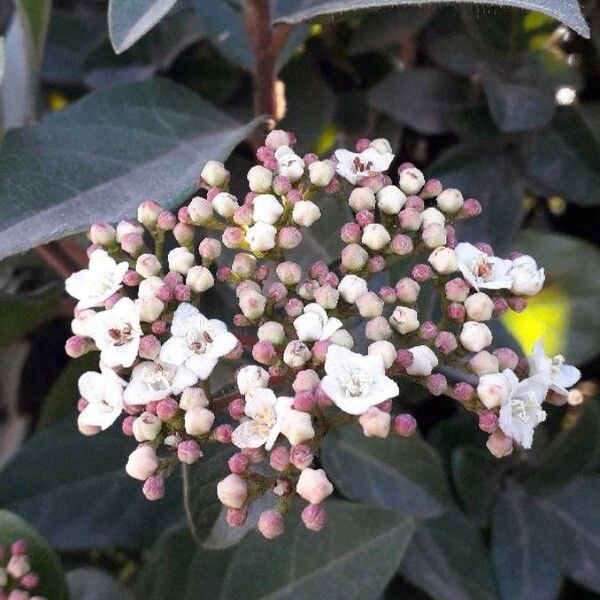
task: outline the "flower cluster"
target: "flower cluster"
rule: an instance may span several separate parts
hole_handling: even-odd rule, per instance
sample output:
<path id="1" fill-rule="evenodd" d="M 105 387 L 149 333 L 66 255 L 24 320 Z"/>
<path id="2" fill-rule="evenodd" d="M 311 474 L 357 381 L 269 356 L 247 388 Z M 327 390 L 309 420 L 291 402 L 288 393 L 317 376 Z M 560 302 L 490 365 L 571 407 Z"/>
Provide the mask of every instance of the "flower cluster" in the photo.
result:
<path id="1" fill-rule="evenodd" d="M 122 417 L 122 431 L 138 441 L 126 464 L 127 473 L 143 482 L 143 492 L 151 501 L 164 495 L 164 479 L 180 461 L 188 465 L 201 460 L 207 444 L 230 444 L 229 474 L 216 487 L 231 526 L 242 526 L 253 502 L 268 494 L 275 508 L 261 512 L 257 528 L 268 539 L 283 533 L 285 513 L 296 496 L 306 503 L 300 515 L 307 529 L 320 530 L 327 520 L 322 503 L 334 490 L 318 459 L 319 445 L 330 429 L 355 422 L 367 437 L 410 436 L 418 425 L 410 414 L 396 414 L 393 400 L 399 396 L 398 379 L 408 379 L 436 395 L 446 394 L 477 415 L 480 428 L 489 434 L 488 448 L 497 457 L 509 455 L 515 443 L 529 449 L 535 427 L 545 419 L 544 402 L 565 403 L 580 374 L 560 357 L 547 357 L 540 341 L 527 361 L 508 348 L 492 349 L 492 331 L 486 323 L 509 310 L 522 311 L 544 283 L 544 273 L 532 257 L 514 253 L 505 258 L 496 257 L 488 244 L 458 243 L 455 224 L 482 212 L 479 202 L 428 179 L 411 163 L 400 164 L 396 184 L 386 173 L 395 158 L 387 140 L 359 140 L 355 152 L 338 149 L 330 159 L 296 154 L 294 135 L 276 129 L 256 152 L 259 163 L 247 172 L 249 191 L 242 201 L 229 192 L 230 172 L 215 160 L 204 165 L 198 185 L 203 192 L 173 214 L 151 200 L 141 203 L 136 220 L 90 227 L 89 267 L 67 279 L 66 289 L 78 302 L 66 351 L 73 358 L 94 350 L 100 352 L 99 369 L 80 377 L 79 428 L 84 434 L 96 434 Z M 330 265 L 317 261 L 304 269 L 285 254 L 302 243 L 303 230 L 314 224 L 324 211 L 340 210 L 339 202 L 347 203 L 354 217 L 338 232 L 344 245 L 339 260 Z M 203 295 L 218 282 L 234 291 L 239 309 L 230 326 L 205 314 Z M 402 261 L 414 266 L 392 285 L 376 286 L 372 275 Z M 215 389 L 213 373 L 218 363 L 234 372 L 235 390 L 228 393 Z M 439 297 L 436 317 L 422 318 L 421 289 L 431 285 Z M 200 231 L 216 236 L 199 239 Z"/>
<path id="2" fill-rule="evenodd" d="M 30 560 L 28 556 L 28 550 L 27 543 L 23 540 L 17 540 L 7 549 L 0 545 L 0 600 L 45 600 L 44 596 L 32 595 L 39 582 L 39 578 L 36 572 L 32 570 Z"/>

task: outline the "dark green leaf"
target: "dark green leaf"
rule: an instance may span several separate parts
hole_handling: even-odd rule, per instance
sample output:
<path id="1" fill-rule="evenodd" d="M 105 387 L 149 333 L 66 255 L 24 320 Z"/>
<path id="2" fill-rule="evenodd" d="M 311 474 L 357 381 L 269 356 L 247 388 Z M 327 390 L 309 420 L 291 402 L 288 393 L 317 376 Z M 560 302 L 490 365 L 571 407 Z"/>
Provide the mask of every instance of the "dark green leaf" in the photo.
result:
<path id="1" fill-rule="evenodd" d="M 82 567 L 70 571 L 67 575 L 67 579 L 73 600 L 131 600 L 131 597 L 126 588 L 107 572 L 101 569 L 92 567 Z"/>
<path id="2" fill-rule="evenodd" d="M 340 492 L 350 499 L 394 510 L 420 518 L 437 516 L 442 512 L 449 499 L 446 477 L 439 458 L 435 451 L 417 435 L 408 438 L 392 437 L 385 440 L 365 437 L 357 428 L 347 427 L 341 430 L 332 432 L 325 438 L 322 448 L 321 459 L 325 469 Z"/>
<path id="3" fill-rule="evenodd" d="M 39 584 L 33 591 L 36 595 L 43 596 L 53 600 L 68 600 L 69 594 L 65 579 L 65 575 L 60 561 L 48 544 L 37 532 L 18 516 L 6 510 L 0 510 L 0 545 L 8 549 L 13 542 L 23 538 L 27 543 L 29 557 L 32 569 L 39 575 Z"/>
<path id="4" fill-rule="evenodd" d="M 424 0 L 278 0 L 276 16 L 278 21 L 292 23 L 297 23 L 308 20 L 321 15 L 329 15 L 362 9 L 390 6 L 407 5 L 422 5 Z M 478 0 L 477 4 L 500 6 L 510 6 L 543 12 L 563 22 L 584 37 L 589 37 L 589 28 L 582 14 L 577 0 Z"/>
<path id="5" fill-rule="evenodd" d="M 130 47 L 161 20 L 175 4 L 177 0 L 110 0 L 108 10 L 108 21 L 110 38 L 116 53 L 121 53 Z"/>
<path id="6" fill-rule="evenodd" d="M 391 74 L 372 88 L 369 95 L 370 104 L 375 108 L 393 117 L 406 126 L 428 135 L 436 135 L 448 131 L 450 116 L 465 105 L 467 96 L 467 86 L 464 81 L 450 74 L 427 67 L 418 67 L 410 70 Z"/>
<path id="7" fill-rule="evenodd" d="M 192 541 L 181 529 L 164 538 L 156 546 L 148 567 L 142 573 L 137 597 L 147 600 L 160 600 L 174 593 L 180 600 L 190 600 L 202 597 L 229 600 L 240 598 L 255 600 L 268 598 L 282 600 L 286 599 L 339 598 L 361 600 L 377 599 L 396 570 L 415 529 L 412 521 L 381 510 L 332 500 L 325 503 L 328 519 L 326 526 L 319 534 L 306 530 L 299 518 L 297 509 L 289 516 L 286 533 L 272 541 L 267 541 L 256 532 L 249 535 L 234 549 L 223 551 L 202 550 L 198 548 L 189 562 Z"/>
<path id="8" fill-rule="evenodd" d="M 14 458 L 0 472 L 0 505 L 15 512 L 30 522 L 60 551 L 69 551 L 108 546 L 138 547 L 150 543 L 165 527 L 182 518 L 180 478 L 174 473 L 167 482 L 166 498 L 156 502 L 148 502 L 141 492 L 141 483 L 127 476 L 124 469 L 128 454 L 136 444 L 120 432 L 117 426 L 89 439 L 77 432 L 74 415 L 64 421 L 50 426 L 33 436 Z"/>
<path id="9" fill-rule="evenodd" d="M 521 157 L 528 175 L 550 195 L 559 195 L 570 201 L 586 207 L 600 203 L 600 102 L 592 102 L 561 109 L 550 128 L 538 133 L 522 146 Z"/>
<path id="10" fill-rule="evenodd" d="M 401 566 L 401 574 L 414 585 L 424 590 L 435 600 L 492 600 L 497 597 L 493 579 L 484 544 L 479 534 L 473 525 L 459 510 L 452 508 L 437 518 L 420 522 Z"/>
<path id="11" fill-rule="evenodd" d="M 146 83 L 131 84 L 94 93 L 66 109 L 50 116 L 37 126 L 9 132 L 0 151 L 0 200 L 4 207 L 0 225 L 0 256 L 5 256 L 86 228 L 94 221 L 115 221 L 134 214 L 136 205 L 144 198 L 152 197 L 170 208 L 176 207 L 196 189 L 198 175 L 205 161 L 212 159 L 225 159 L 231 151 L 257 124 L 239 125 L 185 88 L 164 80 L 154 80 Z"/>

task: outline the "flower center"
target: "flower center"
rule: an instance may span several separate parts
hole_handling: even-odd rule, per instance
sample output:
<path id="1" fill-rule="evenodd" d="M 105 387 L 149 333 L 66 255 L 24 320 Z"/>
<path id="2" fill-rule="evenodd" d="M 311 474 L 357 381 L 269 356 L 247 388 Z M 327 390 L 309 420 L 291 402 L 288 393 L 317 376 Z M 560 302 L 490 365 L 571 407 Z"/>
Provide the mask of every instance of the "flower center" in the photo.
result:
<path id="1" fill-rule="evenodd" d="M 359 157 L 355 157 L 353 161 L 353 165 L 356 172 L 365 172 L 370 171 L 373 167 L 373 161 L 363 162 Z"/>
<path id="2" fill-rule="evenodd" d="M 119 347 L 124 345 L 132 341 L 133 337 L 133 329 L 131 324 L 123 322 L 116 325 L 108 330 L 108 334 L 111 339 L 114 346 Z"/>
<path id="3" fill-rule="evenodd" d="M 517 398 L 512 400 L 512 415 L 525 423 L 535 420 L 536 424 L 545 420 L 546 416 L 546 412 L 541 407 L 535 392 L 531 391 L 528 394 L 527 398 Z"/>
<path id="4" fill-rule="evenodd" d="M 556 355 L 551 359 L 551 363 L 550 370 L 552 375 L 555 376 L 559 374 L 561 368 L 565 363 L 565 358 L 561 355 Z"/>
<path id="5" fill-rule="evenodd" d="M 207 330 L 196 331 L 189 330 L 186 335 L 186 339 L 189 347 L 192 351 L 198 354 L 202 354 L 205 353 L 213 342 L 213 339 Z"/>
<path id="6" fill-rule="evenodd" d="M 479 256 L 473 263 L 471 267 L 472 273 L 477 277 L 486 280 L 492 275 L 492 265 L 488 261 L 485 256 Z"/>
<path id="7" fill-rule="evenodd" d="M 142 379 L 148 386 L 155 391 L 167 391 L 170 387 L 172 378 L 172 374 L 161 365 L 156 365 L 152 367 L 145 367 L 142 371 Z"/>
<path id="8" fill-rule="evenodd" d="M 253 433 L 261 437 L 267 437 L 269 433 L 274 426 L 276 421 L 276 415 L 274 410 L 269 407 L 262 407 L 254 418 L 251 424 L 251 428 Z"/>
<path id="9" fill-rule="evenodd" d="M 366 395 L 370 390 L 372 379 L 367 373 L 359 369 L 354 369 L 339 377 L 340 383 L 346 395 L 354 398 Z"/>

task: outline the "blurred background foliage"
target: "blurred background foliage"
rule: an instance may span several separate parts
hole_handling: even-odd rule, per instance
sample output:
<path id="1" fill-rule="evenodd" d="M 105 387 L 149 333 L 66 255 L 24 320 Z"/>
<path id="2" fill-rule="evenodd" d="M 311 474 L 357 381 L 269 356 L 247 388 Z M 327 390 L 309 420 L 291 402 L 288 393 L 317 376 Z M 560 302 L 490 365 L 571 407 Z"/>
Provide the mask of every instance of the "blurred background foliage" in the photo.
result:
<path id="1" fill-rule="evenodd" d="M 171 478 L 165 500 L 149 504 L 122 469 L 131 443 L 117 431 L 87 440 L 75 430 L 76 377 L 87 368 L 85 359 L 68 364 L 62 349 L 71 308 L 61 292 L 61 277 L 82 263 L 82 235 L 54 241 L 84 229 L 93 219 L 116 220 L 129 214 L 141 199 L 151 196 L 174 208 L 192 193 L 202 162 L 214 156 L 225 158 L 240 141 L 227 164 L 241 183 L 252 159 L 252 144 L 243 141 L 255 127 L 252 78 L 256 70 L 254 47 L 244 27 L 241 0 L 110 0 L 71 0 L 0 1 L 0 122 L 6 135 L 0 153 L 0 256 L 37 248 L 0 261 L 0 505 L 31 522 L 61 556 L 73 599 L 126 598 L 395 598 L 447 600 L 587 599 L 600 595 L 600 412 L 597 399 L 600 345 L 600 55 L 600 1 L 580 3 L 591 34 L 587 40 L 553 18 L 559 15 L 580 34 L 588 28 L 574 0 L 522 2 L 548 13 L 484 5 L 308 0 L 273 2 L 273 19 L 292 24 L 276 61 L 281 127 L 297 132 L 300 149 L 325 155 L 362 137 L 388 136 L 398 156 L 482 202 L 485 213 L 460 229 L 461 239 L 492 242 L 498 254 L 521 248 L 546 267 L 547 285 L 522 314 L 511 313 L 497 325 L 497 341 L 528 352 L 542 335 L 549 353 L 561 353 L 582 368 L 582 406 L 552 407 L 531 453 L 497 461 L 486 454 L 475 421 L 452 403 L 406 386 L 399 403 L 418 417 L 422 437 L 380 443 L 344 431 L 328 440 L 320 459 L 329 470 L 341 498 L 331 503 L 329 527 L 317 538 L 296 529 L 271 544 L 223 528 L 213 488 L 226 466 L 226 455 L 209 456 L 182 478 Z M 337 204 L 322 232 L 308 238 L 308 259 L 333 259 L 337 247 L 330 231 L 348 217 Z M 188 517 L 203 544 L 198 546 L 184 524 L 183 491 Z M 227 303 L 213 296 L 210 311 L 227 311 Z"/>

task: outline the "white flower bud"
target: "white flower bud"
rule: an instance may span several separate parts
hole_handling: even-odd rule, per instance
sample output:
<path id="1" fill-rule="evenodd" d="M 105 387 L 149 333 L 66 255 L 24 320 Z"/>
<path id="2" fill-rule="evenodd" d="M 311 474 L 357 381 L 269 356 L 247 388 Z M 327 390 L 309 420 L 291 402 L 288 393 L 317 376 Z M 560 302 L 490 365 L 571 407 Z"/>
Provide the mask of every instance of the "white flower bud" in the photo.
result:
<path id="1" fill-rule="evenodd" d="M 490 297 L 486 293 L 478 292 L 471 295 L 465 299 L 464 304 L 468 318 L 474 321 L 487 321 L 491 319 L 493 314 L 494 304 Z"/>
<path id="2" fill-rule="evenodd" d="M 429 262 L 438 273 L 446 275 L 458 270 L 458 262 L 456 254 L 453 249 L 442 246 L 436 248 L 429 256 Z"/>
<path id="3" fill-rule="evenodd" d="M 150 298 L 156 296 L 157 291 L 164 285 L 162 279 L 156 276 L 152 276 L 142 281 L 139 286 L 138 291 L 138 298 Z"/>
<path id="4" fill-rule="evenodd" d="M 194 224 L 205 224 L 214 218 L 214 212 L 212 204 L 208 199 L 197 196 L 190 201 L 188 208 L 188 213 L 190 218 Z"/>
<path id="5" fill-rule="evenodd" d="M 129 456 L 125 469 L 128 475 L 136 479 L 143 481 L 154 474 L 159 465 L 159 461 L 153 448 L 148 444 L 140 444 Z"/>
<path id="6" fill-rule="evenodd" d="M 203 266 L 193 266 L 188 272 L 186 278 L 186 284 L 193 292 L 200 293 L 204 292 L 214 286 L 214 277 L 209 269 Z"/>
<path id="7" fill-rule="evenodd" d="M 434 223 L 425 227 L 422 233 L 422 239 L 426 247 L 431 248 L 437 248 L 445 245 L 447 240 L 445 227 Z"/>
<path id="8" fill-rule="evenodd" d="M 220 187 L 227 183 L 229 177 L 229 173 L 222 162 L 212 160 L 207 162 L 202 170 L 201 175 L 202 179 L 211 187 Z"/>
<path id="9" fill-rule="evenodd" d="M 368 348 L 368 355 L 380 355 L 383 359 L 386 370 L 390 368 L 394 365 L 396 358 L 396 350 L 394 346 L 391 342 L 384 340 L 376 341 L 370 344 Z"/>
<path id="10" fill-rule="evenodd" d="M 502 374 L 496 372 L 491 374 L 485 374 L 480 377 L 477 389 L 477 395 L 486 408 L 491 409 L 502 405 L 508 400 L 511 390 L 509 380 Z"/>
<path id="11" fill-rule="evenodd" d="M 265 252 L 270 250 L 275 247 L 276 241 L 277 229 L 272 225 L 259 222 L 249 228 L 246 234 L 246 239 L 250 247 L 253 252 Z"/>
<path id="12" fill-rule="evenodd" d="M 403 170 L 399 175 L 399 188 L 408 196 L 418 194 L 425 183 L 425 178 L 422 172 L 416 168 L 412 167 Z"/>
<path id="13" fill-rule="evenodd" d="M 290 136 L 286 131 L 282 130 L 271 130 L 268 134 L 265 140 L 265 145 L 273 150 L 275 150 L 282 146 L 287 146 L 290 142 Z"/>
<path id="14" fill-rule="evenodd" d="M 151 254 L 141 254 L 136 261 L 136 271 L 141 277 L 146 278 L 152 277 L 158 275 L 161 270 L 161 263 L 155 255 Z"/>
<path id="15" fill-rule="evenodd" d="M 258 328 L 257 334 L 259 341 L 268 341 L 275 345 L 281 345 L 285 340 L 285 331 L 283 325 L 274 321 L 267 321 Z"/>
<path id="16" fill-rule="evenodd" d="M 473 321 L 466 321 L 463 326 L 460 335 L 460 341 L 464 348 L 473 352 L 478 352 L 489 346 L 492 342 L 492 333 L 486 324 Z"/>
<path id="17" fill-rule="evenodd" d="M 330 160 L 320 161 L 316 160 L 308 166 L 309 172 L 309 177 L 312 184 L 318 187 L 326 187 L 331 181 L 335 173 L 335 169 Z"/>
<path id="18" fill-rule="evenodd" d="M 482 350 L 474 355 L 469 361 L 469 366 L 474 373 L 480 376 L 497 373 L 499 369 L 499 362 L 497 357 L 486 350 Z"/>
<path id="19" fill-rule="evenodd" d="M 163 311 L 164 309 L 164 302 L 153 296 L 151 297 L 144 297 L 136 299 L 135 302 L 136 309 L 139 316 L 140 321 L 150 323 L 158 319 Z"/>
<path id="20" fill-rule="evenodd" d="M 335 309 L 339 300 L 339 293 L 336 288 L 329 285 L 325 285 L 315 289 L 314 294 L 314 298 L 317 303 L 324 309 L 329 310 Z"/>
<path id="21" fill-rule="evenodd" d="M 438 364 L 438 360 L 435 354 L 428 346 L 420 345 L 409 349 L 413 357 L 413 362 L 406 368 L 406 372 L 410 375 L 419 376 L 427 376 L 431 374 L 433 370 Z"/>
<path id="22" fill-rule="evenodd" d="M 258 194 L 253 201 L 253 218 L 255 222 L 259 222 L 266 223 L 271 225 L 275 224 L 284 211 L 283 207 L 274 195 L 270 194 Z"/>
<path id="23" fill-rule="evenodd" d="M 406 196 L 399 188 L 393 185 L 389 185 L 383 187 L 377 194 L 377 205 L 381 212 L 391 215 L 398 214 L 406 202 Z"/>
<path id="24" fill-rule="evenodd" d="M 367 437 L 387 438 L 389 434 L 391 422 L 391 417 L 390 413 L 383 411 L 376 407 L 372 407 L 366 412 L 360 415 L 359 422 L 363 430 L 363 434 Z"/>
<path id="25" fill-rule="evenodd" d="M 359 187 L 353 189 L 348 200 L 349 206 L 356 212 L 363 210 L 374 210 L 376 203 L 376 198 L 374 193 L 369 187 Z"/>
<path id="26" fill-rule="evenodd" d="M 239 299 L 239 305 L 242 312 L 248 319 L 252 321 L 261 317 L 265 310 L 267 299 L 261 294 L 254 290 L 247 290 Z"/>
<path id="27" fill-rule="evenodd" d="M 179 405 L 185 412 L 198 407 L 205 408 L 209 406 L 209 402 L 205 392 L 201 388 L 195 387 L 188 387 L 183 390 L 180 398 Z"/>
<path id="28" fill-rule="evenodd" d="M 407 334 L 417 330 L 420 324 L 418 318 L 418 313 L 414 309 L 402 306 L 397 306 L 390 317 L 389 322 L 394 329 L 401 334 Z"/>
<path id="29" fill-rule="evenodd" d="M 300 226 L 309 227 L 321 217 L 321 212 L 318 206 L 314 203 L 310 201 L 306 201 L 302 200 L 293 205 L 292 218 L 295 223 Z"/>
<path id="30" fill-rule="evenodd" d="M 183 275 L 187 274 L 188 270 L 195 264 L 195 259 L 194 254 L 184 247 L 177 247 L 170 251 L 167 258 L 170 271 L 175 271 Z"/>
<path id="31" fill-rule="evenodd" d="M 276 274 L 282 283 L 287 286 L 295 285 L 299 282 L 302 275 L 302 270 L 299 264 L 289 261 L 285 261 L 278 264 L 276 268 Z"/>
<path id="32" fill-rule="evenodd" d="M 261 367 L 253 365 L 249 365 L 241 368 L 238 373 L 236 381 L 239 391 L 243 395 L 256 388 L 267 388 L 269 380 L 269 375 L 267 371 Z"/>
<path id="33" fill-rule="evenodd" d="M 134 420 L 132 428 L 134 437 L 138 442 L 151 441 L 157 437 L 162 428 L 162 421 L 154 414 L 146 411 L 144 412 Z"/>
<path id="34" fill-rule="evenodd" d="M 450 188 L 441 192 L 436 199 L 437 205 L 439 209 L 447 213 L 453 214 L 458 212 L 463 205 L 464 201 L 462 193 L 457 189 Z"/>
<path id="35" fill-rule="evenodd" d="M 306 344 L 298 340 L 291 340 L 286 347 L 284 351 L 283 360 L 285 364 L 292 368 L 300 368 L 309 361 L 312 355 Z"/>
<path id="36" fill-rule="evenodd" d="M 247 177 L 250 189 L 254 192 L 259 193 L 263 193 L 268 192 L 271 187 L 273 179 L 273 175 L 272 171 L 261 165 L 254 165 L 248 172 Z"/>
<path id="37" fill-rule="evenodd" d="M 445 218 L 444 214 L 434 207 L 430 207 L 421 212 L 421 220 L 423 229 L 425 229 L 428 225 L 435 224 L 442 226 L 446 225 L 445 224 Z"/>
<path id="38" fill-rule="evenodd" d="M 295 153 L 289 146 L 280 146 L 275 152 L 275 158 L 278 164 L 278 173 L 288 178 L 292 183 L 298 181 L 303 176 L 305 163 L 302 158 Z"/>
<path id="39" fill-rule="evenodd" d="M 214 413 L 206 408 L 200 407 L 194 407 L 186 411 L 184 419 L 184 426 L 187 434 L 193 436 L 199 436 L 207 434 L 211 429 L 215 419 Z"/>
<path id="40" fill-rule="evenodd" d="M 218 214 L 224 218 L 229 219 L 233 216 L 235 209 L 238 208 L 238 203 L 236 197 L 229 193 L 225 192 L 220 192 L 213 198 L 212 203 L 214 209 Z"/>
<path id="41" fill-rule="evenodd" d="M 356 305 L 361 316 L 368 319 L 382 315 L 384 305 L 383 301 L 373 292 L 366 292 L 359 297 L 356 301 Z"/>
<path id="42" fill-rule="evenodd" d="M 257 259 L 253 255 L 246 253 L 237 253 L 234 257 L 231 267 L 232 273 L 242 279 L 246 279 L 252 276 L 256 269 Z M 257 283 L 257 289 L 260 290 L 260 288 Z"/>
<path id="43" fill-rule="evenodd" d="M 372 250 L 379 251 L 389 244 L 391 237 L 387 230 L 383 225 L 376 223 L 371 223 L 366 225 L 363 231 L 362 240 L 361 240 L 363 244 Z"/>
<path id="44" fill-rule="evenodd" d="M 228 507 L 237 509 L 242 508 L 248 496 L 248 490 L 247 485 L 243 478 L 236 474 L 231 474 L 217 484 L 217 495 L 221 503 Z"/>
<path id="45" fill-rule="evenodd" d="M 305 468 L 301 473 L 296 486 L 296 492 L 305 500 L 312 504 L 319 504 L 325 500 L 333 491 L 333 487 L 331 483 L 328 479 L 323 469 L 319 469 Z"/>
<path id="46" fill-rule="evenodd" d="M 10 575 L 13 579 L 19 580 L 31 570 L 31 564 L 28 556 L 16 554 L 11 556 L 7 563 L 5 573 L 0 567 L 0 589 L 1 587 L 4 595 L 4 586 L 6 585 L 6 581 L 2 582 L 2 579 L 6 580 L 6 574 Z M 9 600 L 29 600 L 30 598 L 29 593 L 16 589 L 14 589 L 10 594 L 3 596 Z M 12 533 L 12 532 L 9 528 L 9 532 Z"/>
<path id="47" fill-rule="evenodd" d="M 310 414 L 306 412 L 302 412 L 295 410 L 290 410 L 285 415 L 281 424 L 281 432 L 289 441 L 292 446 L 298 445 L 314 438 L 315 434 Z"/>
<path id="48" fill-rule="evenodd" d="M 351 335 L 347 330 L 343 329 L 338 329 L 330 338 L 331 344 L 341 346 L 350 349 L 354 346 L 354 340 Z"/>
<path id="49" fill-rule="evenodd" d="M 368 291 L 366 280 L 356 275 L 350 274 L 344 276 L 338 285 L 338 290 L 343 299 L 348 303 L 351 304 L 355 303 L 358 298 Z"/>

